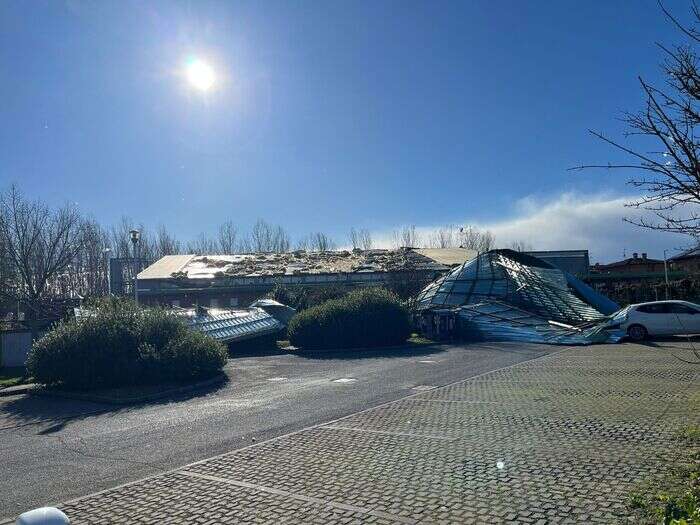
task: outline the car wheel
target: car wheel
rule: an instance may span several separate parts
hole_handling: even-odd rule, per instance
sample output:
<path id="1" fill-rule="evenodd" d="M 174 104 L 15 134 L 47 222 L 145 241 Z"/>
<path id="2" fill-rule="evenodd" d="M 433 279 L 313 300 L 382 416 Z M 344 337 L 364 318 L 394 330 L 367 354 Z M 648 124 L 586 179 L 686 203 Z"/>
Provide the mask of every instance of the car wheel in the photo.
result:
<path id="1" fill-rule="evenodd" d="M 636 324 L 628 327 L 627 333 L 630 339 L 634 341 L 642 341 L 646 339 L 648 335 L 648 331 L 645 327 L 641 325 Z"/>

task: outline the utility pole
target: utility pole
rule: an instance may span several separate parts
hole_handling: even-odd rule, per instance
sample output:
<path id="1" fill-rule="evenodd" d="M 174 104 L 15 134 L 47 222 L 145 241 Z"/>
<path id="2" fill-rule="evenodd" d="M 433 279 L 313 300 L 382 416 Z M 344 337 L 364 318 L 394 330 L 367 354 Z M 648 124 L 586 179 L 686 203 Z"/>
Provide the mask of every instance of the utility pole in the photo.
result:
<path id="1" fill-rule="evenodd" d="M 137 248 L 138 244 L 140 240 L 140 231 L 135 229 L 130 231 L 130 235 L 131 241 L 133 245 L 134 277 L 133 281 L 134 289 L 134 297 L 136 305 L 138 305 L 138 286 L 137 279 L 138 271 Z"/>

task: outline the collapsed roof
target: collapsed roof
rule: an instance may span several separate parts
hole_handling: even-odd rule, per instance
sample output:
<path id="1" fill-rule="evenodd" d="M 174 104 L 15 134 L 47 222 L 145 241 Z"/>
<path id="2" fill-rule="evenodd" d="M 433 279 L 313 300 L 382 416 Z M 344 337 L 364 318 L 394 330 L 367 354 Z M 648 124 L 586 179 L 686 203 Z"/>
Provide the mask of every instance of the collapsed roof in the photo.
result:
<path id="1" fill-rule="evenodd" d="M 448 274 L 427 286 L 417 297 L 416 306 L 418 311 L 449 309 L 454 311 L 459 319 L 464 335 L 493 340 L 514 340 L 569 344 L 583 344 L 614 339 L 612 333 L 601 328 L 611 314 L 618 310 L 619 306 L 571 275 L 536 257 L 510 250 L 491 250 L 456 268 Z"/>
<path id="2" fill-rule="evenodd" d="M 255 277 L 279 275 L 304 275 L 346 273 L 363 273 L 413 271 L 444 271 L 476 256 L 476 252 L 464 248 L 430 249 L 401 248 L 397 250 L 376 249 L 366 250 L 311 252 L 300 250 L 294 252 L 223 255 L 179 255 L 165 256 L 138 275 L 138 280 L 179 278 L 192 279 L 207 279 L 231 277 Z"/>

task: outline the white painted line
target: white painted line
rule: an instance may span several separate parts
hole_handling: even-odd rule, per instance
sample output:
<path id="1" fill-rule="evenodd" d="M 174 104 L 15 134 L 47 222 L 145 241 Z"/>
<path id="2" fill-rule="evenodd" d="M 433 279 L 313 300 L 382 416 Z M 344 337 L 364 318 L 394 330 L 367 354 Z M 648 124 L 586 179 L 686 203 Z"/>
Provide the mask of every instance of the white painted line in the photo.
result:
<path id="1" fill-rule="evenodd" d="M 192 478 L 197 478 L 260 491 L 320 505 L 327 506 L 353 512 L 371 515 L 385 519 L 407 524 L 416 524 L 416 520 L 392 514 L 353 505 L 320 499 L 315 497 L 294 493 L 281 489 L 274 488 L 247 482 L 229 479 L 203 474 L 196 473 L 189 471 L 177 471 L 178 474 Z"/>
<path id="2" fill-rule="evenodd" d="M 336 425 L 327 425 L 319 428 L 325 430 L 329 429 L 332 430 L 343 430 L 357 432 L 369 433 L 394 436 L 411 437 L 434 439 L 445 441 L 454 441 L 458 438 L 443 435 L 427 434 L 421 434 L 406 432 L 385 431 L 353 427 L 348 427 Z"/>

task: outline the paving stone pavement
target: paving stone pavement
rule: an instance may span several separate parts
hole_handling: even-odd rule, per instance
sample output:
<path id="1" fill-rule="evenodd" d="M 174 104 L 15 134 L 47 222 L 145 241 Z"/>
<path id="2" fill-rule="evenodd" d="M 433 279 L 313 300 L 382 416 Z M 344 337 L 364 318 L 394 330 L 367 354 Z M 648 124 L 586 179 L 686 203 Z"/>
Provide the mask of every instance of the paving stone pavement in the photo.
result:
<path id="1" fill-rule="evenodd" d="M 673 356 L 689 359 L 693 357 L 686 347 L 663 348 L 627 344 L 572 348 L 541 358 L 427 391 L 320 426 L 314 427 L 60 505 L 74 524 L 151 523 L 213 524 L 218 523 L 606 523 L 625 520 L 625 498 L 637 482 L 656 473 L 677 454 L 673 438 L 682 426 L 699 422 L 697 409 L 700 366 L 685 363 Z"/>

